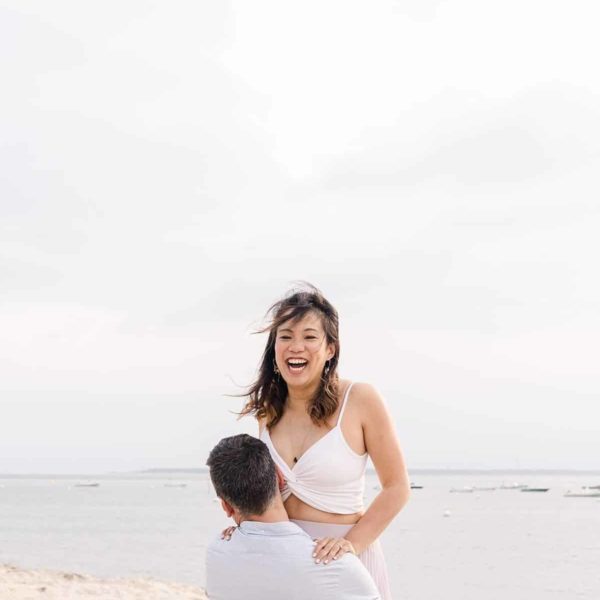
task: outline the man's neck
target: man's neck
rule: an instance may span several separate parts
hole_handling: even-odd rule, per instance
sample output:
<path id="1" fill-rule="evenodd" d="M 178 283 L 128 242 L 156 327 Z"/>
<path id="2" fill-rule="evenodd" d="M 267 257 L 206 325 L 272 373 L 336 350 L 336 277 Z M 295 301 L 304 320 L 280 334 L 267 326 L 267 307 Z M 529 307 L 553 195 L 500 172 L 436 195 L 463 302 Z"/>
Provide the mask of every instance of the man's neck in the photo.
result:
<path id="1" fill-rule="evenodd" d="M 240 524 L 244 521 L 256 521 L 266 523 L 272 523 L 285 521 L 289 521 L 288 515 L 281 501 L 275 506 L 269 507 L 265 512 L 259 515 L 247 515 L 240 517 Z"/>

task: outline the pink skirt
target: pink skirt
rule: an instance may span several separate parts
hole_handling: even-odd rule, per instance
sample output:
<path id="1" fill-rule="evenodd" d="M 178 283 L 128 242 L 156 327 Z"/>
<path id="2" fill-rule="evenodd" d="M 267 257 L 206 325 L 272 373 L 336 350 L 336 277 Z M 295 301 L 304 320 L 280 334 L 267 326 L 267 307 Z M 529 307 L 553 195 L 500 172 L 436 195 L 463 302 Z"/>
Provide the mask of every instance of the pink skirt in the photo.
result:
<path id="1" fill-rule="evenodd" d="M 392 595 L 390 590 L 386 563 L 380 543 L 377 539 L 361 553 L 358 556 L 372 577 L 378 589 L 382 600 L 392 600 Z M 291 519 L 291 521 L 295 523 L 313 538 L 332 537 L 343 537 L 354 525 L 342 525 L 327 523 L 323 523 Z"/>

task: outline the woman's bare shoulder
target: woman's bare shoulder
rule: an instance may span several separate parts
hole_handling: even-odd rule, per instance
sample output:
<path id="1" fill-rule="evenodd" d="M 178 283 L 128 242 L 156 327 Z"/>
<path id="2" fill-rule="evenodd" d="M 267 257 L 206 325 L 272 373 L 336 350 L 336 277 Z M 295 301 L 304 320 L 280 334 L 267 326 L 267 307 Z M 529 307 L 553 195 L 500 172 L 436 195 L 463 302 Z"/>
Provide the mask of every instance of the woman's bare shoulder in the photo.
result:
<path id="1" fill-rule="evenodd" d="M 338 394 L 341 398 L 344 395 L 349 385 L 351 385 L 352 381 L 347 379 L 341 379 L 341 377 L 338 381 L 337 386 Z"/>
<path id="2" fill-rule="evenodd" d="M 353 384 L 351 393 L 356 397 L 366 398 L 378 396 L 380 397 L 381 395 L 375 386 L 369 383 L 355 381 Z"/>
<path id="3" fill-rule="evenodd" d="M 352 402 L 361 413 L 380 409 L 385 406 L 385 400 L 376 387 L 369 383 L 361 382 L 354 382 L 350 394 L 352 398 Z"/>

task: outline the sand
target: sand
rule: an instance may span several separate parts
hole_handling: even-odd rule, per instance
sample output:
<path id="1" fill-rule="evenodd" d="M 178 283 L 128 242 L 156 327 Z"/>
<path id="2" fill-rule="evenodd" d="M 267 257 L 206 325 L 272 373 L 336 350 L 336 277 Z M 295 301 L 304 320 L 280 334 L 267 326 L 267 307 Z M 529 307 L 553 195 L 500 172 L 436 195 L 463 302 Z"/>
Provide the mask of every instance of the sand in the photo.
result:
<path id="1" fill-rule="evenodd" d="M 97 600 L 207 600 L 202 589 L 187 585 L 157 581 L 152 579 L 101 579 L 81 574 L 42 570 L 27 570 L 6 564 L 0 566 L 0 600 L 76 600 L 93 598 Z"/>

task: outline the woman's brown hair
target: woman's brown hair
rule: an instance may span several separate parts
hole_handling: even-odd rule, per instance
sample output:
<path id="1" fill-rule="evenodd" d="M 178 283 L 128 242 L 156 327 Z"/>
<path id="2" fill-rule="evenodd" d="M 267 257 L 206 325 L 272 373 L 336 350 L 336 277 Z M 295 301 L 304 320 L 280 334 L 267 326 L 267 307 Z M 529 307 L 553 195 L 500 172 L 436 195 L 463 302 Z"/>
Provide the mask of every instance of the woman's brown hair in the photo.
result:
<path id="1" fill-rule="evenodd" d="M 248 401 L 239 416 L 252 414 L 258 419 L 266 419 L 266 424 L 269 428 L 275 425 L 282 417 L 287 396 L 287 384 L 279 373 L 275 373 L 275 344 L 277 329 L 285 322 L 297 323 L 308 313 L 313 313 L 320 317 L 325 334 L 327 344 L 333 344 L 335 351 L 333 356 L 326 364 L 321 377 L 321 382 L 309 409 L 309 415 L 314 423 L 323 424 L 336 410 L 338 406 L 337 394 L 339 377 L 337 371 L 340 350 L 339 337 L 339 321 L 337 311 L 316 287 L 309 284 L 304 284 L 305 289 L 293 290 L 282 299 L 272 305 L 267 312 L 269 324 L 255 333 L 269 332 L 267 343 L 261 360 L 257 380 L 250 385 L 246 394 Z"/>

